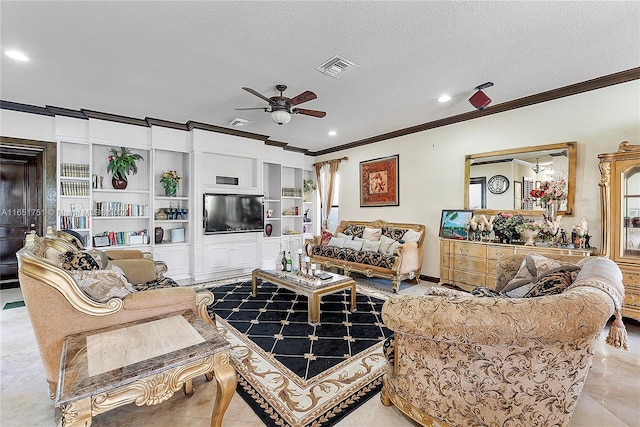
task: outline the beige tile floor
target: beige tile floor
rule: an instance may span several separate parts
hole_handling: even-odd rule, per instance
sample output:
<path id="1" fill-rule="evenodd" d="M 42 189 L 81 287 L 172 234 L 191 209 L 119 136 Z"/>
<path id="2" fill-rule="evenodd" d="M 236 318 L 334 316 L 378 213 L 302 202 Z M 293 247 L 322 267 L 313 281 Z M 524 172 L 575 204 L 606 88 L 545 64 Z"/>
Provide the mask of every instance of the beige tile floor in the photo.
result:
<path id="1" fill-rule="evenodd" d="M 47 386 L 30 322 L 26 309 L 23 307 L 0 311 L 0 354 L 1 358 L 0 375 L 0 426 L 5 427 L 43 427 L 56 425 L 59 417 L 47 395 Z M 628 328 L 632 350 L 628 352 L 601 345 L 597 350 L 592 367 L 572 420 L 571 427 L 607 427 L 640 426 L 640 325 L 636 322 L 628 321 Z M 209 426 L 212 402 L 215 394 L 215 385 L 200 378 L 193 381 L 197 393 L 191 398 L 187 399 L 179 392 L 168 401 L 156 406 L 140 407 L 129 405 L 95 417 L 93 421 L 93 426 L 170 426 L 183 425 L 191 427 Z M 393 407 L 385 407 L 380 403 L 379 396 L 375 396 L 340 422 L 338 427 L 368 427 L 372 425 L 391 426 L 417 426 Z M 232 400 L 223 422 L 223 427 L 250 427 L 264 425 L 237 393 Z M 0 290 L 0 308 L 6 303 L 22 299 L 19 289 Z M 421 285 L 409 288 L 402 293 L 422 293 Z"/>

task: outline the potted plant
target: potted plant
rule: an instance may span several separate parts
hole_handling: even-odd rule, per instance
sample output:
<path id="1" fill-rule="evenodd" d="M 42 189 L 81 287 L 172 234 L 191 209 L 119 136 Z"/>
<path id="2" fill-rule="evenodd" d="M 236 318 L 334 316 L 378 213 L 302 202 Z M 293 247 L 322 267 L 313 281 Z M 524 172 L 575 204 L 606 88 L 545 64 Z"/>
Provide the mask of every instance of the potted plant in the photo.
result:
<path id="1" fill-rule="evenodd" d="M 302 181 L 304 182 L 303 183 L 304 201 L 307 201 L 307 193 L 316 190 L 317 186 L 311 179 L 306 179 Z"/>
<path id="2" fill-rule="evenodd" d="M 179 185 L 182 181 L 182 179 L 175 170 L 171 170 L 167 172 L 163 172 L 160 180 L 164 188 L 166 196 L 173 197 L 176 195 L 177 189 Z"/>
<path id="3" fill-rule="evenodd" d="M 139 160 L 144 160 L 141 155 L 134 153 L 129 148 L 121 147 L 119 151 L 115 149 L 110 149 L 109 162 L 107 166 L 107 171 L 112 174 L 112 184 L 114 189 L 125 189 L 128 183 L 126 178 L 130 174 L 136 174 L 138 169 L 136 162 Z"/>

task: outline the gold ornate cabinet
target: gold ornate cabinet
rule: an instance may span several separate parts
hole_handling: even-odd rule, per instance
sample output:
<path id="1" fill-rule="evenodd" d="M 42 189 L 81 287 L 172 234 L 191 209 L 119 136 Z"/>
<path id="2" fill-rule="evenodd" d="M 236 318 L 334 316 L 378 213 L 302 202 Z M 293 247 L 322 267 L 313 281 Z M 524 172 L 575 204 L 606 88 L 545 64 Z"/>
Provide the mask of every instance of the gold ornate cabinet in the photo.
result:
<path id="1" fill-rule="evenodd" d="M 623 282 L 625 286 L 625 299 L 622 312 L 623 316 L 630 317 L 640 321 L 640 145 L 633 145 L 626 141 L 619 144 L 618 152 L 598 155 L 601 178 L 599 185 L 601 189 L 602 245 L 602 255 L 610 258 L 617 263 L 623 274 Z"/>
<path id="2" fill-rule="evenodd" d="M 451 284 L 465 290 L 470 291 L 477 286 L 485 286 L 491 289 L 495 288 L 497 262 L 502 256 L 535 252 L 541 255 L 548 254 L 578 256 L 584 257 L 593 255 L 593 249 L 577 249 L 542 247 L 498 243 L 494 242 L 481 242 L 440 238 L 440 284 Z"/>

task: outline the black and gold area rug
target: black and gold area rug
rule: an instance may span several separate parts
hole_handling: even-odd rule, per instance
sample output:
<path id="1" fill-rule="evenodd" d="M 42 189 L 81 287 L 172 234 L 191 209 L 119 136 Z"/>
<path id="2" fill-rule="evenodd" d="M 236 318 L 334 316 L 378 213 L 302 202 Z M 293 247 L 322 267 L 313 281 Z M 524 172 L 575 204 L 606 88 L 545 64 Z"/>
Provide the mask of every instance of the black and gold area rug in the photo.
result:
<path id="1" fill-rule="evenodd" d="M 208 288 L 215 294 L 215 301 L 209 309 L 211 314 L 215 314 L 218 328 L 232 346 L 230 351 L 239 381 L 237 390 L 267 426 L 328 426 L 333 425 L 380 390 L 386 362 L 382 348 L 383 342 L 392 332 L 384 326 L 380 314 L 385 294 L 359 290 L 357 294 L 357 309 L 350 313 L 350 297 L 348 291 L 322 296 L 320 325 L 307 324 L 307 298 L 267 282 L 260 283 L 257 297 L 251 296 L 251 281 Z"/>

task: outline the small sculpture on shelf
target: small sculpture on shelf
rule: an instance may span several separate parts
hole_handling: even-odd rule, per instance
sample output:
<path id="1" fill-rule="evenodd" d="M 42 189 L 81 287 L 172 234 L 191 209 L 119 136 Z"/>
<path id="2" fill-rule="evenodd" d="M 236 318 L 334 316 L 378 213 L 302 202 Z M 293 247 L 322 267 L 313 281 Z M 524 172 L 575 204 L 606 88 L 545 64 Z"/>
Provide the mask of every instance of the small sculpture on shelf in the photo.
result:
<path id="1" fill-rule="evenodd" d="M 310 218 L 308 216 L 309 209 L 306 209 L 304 213 L 303 220 L 303 222 L 311 222 Z"/>
<path id="2" fill-rule="evenodd" d="M 588 243 L 590 236 L 588 236 L 588 223 L 585 216 L 583 217 L 579 225 L 573 226 L 572 235 L 572 239 L 575 246 L 579 248 L 588 248 L 590 247 Z"/>

